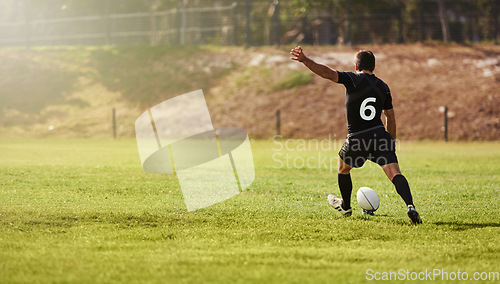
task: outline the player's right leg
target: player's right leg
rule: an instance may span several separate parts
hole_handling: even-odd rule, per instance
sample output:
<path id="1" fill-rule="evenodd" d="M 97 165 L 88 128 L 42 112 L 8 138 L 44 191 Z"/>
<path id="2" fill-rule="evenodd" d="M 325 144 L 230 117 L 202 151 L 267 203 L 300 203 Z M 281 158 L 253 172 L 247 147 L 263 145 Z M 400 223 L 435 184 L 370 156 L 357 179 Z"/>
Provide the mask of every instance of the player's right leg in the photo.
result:
<path id="1" fill-rule="evenodd" d="M 402 175 L 397 162 L 391 163 L 381 166 L 389 179 L 390 179 L 395 186 L 398 193 L 403 199 L 407 206 L 407 213 L 409 217 L 414 224 L 422 223 L 421 219 L 418 213 L 415 209 L 409 185 L 407 179 Z"/>

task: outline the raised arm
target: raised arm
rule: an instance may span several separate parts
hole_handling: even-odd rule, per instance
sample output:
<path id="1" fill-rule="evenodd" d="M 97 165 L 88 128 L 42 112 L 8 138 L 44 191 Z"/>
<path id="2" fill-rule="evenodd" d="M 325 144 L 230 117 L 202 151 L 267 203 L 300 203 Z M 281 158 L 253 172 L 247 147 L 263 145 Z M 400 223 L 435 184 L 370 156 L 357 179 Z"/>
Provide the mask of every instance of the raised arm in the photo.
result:
<path id="1" fill-rule="evenodd" d="M 338 82 L 338 75 L 337 71 L 325 65 L 317 63 L 307 57 L 303 52 L 302 48 L 299 46 L 291 50 L 290 54 L 292 55 L 291 59 L 301 62 L 313 72 L 323 78 L 328 79 L 336 83 Z"/>
<path id="2" fill-rule="evenodd" d="M 396 139 L 396 121 L 395 116 L 394 109 L 383 110 L 385 117 L 386 115 L 386 124 L 387 132 L 389 132 L 393 138 L 394 139 Z"/>

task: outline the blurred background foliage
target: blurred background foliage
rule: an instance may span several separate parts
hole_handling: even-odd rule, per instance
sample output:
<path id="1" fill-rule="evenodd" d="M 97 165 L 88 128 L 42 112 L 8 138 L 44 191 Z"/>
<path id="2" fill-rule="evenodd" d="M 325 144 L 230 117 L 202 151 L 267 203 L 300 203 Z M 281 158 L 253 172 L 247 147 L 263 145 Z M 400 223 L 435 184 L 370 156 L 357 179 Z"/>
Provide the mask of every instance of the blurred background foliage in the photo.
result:
<path id="1" fill-rule="evenodd" d="M 119 31 L 131 31 L 137 34 L 137 26 L 142 26 L 139 31 L 147 31 L 154 34 L 158 29 L 163 36 L 175 34 L 168 39 L 160 40 L 151 40 L 144 37 L 140 40 L 116 41 L 112 44 L 136 44 L 142 41 L 157 44 L 199 44 L 258 45 L 297 43 L 322 44 L 406 43 L 436 40 L 440 41 L 469 42 L 496 41 L 498 33 L 498 0 L 291 0 L 135 0 L 131 1 L 121 0 L 0 0 L 0 35 L 5 38 L 14 37 L 15 33 L 20 37 L 29 37 L 43 32 L 32 26 L 31 33 L 22 29 L 27 27 L 20 24 L 34 22 L 38 25 L 43 25 L 45 20 L 97 16 L 103 17 L 128 14 L 128 22 L 115 20 L 124 16 L 118 17 L 113 21 L 106 23 L 73 20 L 74 25 L 87 25 L 86 34 L 95 34 L 93 29 L 107 30 L 108 33 Z M 63 42 L 54 40 L 34 43 L 34 45 L 86 44 L 97 45 L 111 42 L 95 41 Z M 183 28 L 189 33 L 198 31 L 198 35 L 188 35 L 184 38 L 177 34 L 181 33 Z M 150 13 L 146 19 L 133 18 L 134 13 Z M 45 30 L 55 33 L 61 28 L 50 25 Z M 0 41 L 1 45 L 15 45 L 14 41 Z M 71 26 L 72 22 L 67 22 L 64 26 Z"/>

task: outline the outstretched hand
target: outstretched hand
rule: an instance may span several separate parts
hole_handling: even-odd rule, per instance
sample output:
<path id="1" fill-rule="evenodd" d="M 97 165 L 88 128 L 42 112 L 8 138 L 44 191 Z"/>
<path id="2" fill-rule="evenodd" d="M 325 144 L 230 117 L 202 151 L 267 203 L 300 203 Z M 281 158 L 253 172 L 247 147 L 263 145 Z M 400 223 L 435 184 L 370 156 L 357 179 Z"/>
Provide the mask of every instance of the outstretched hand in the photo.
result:
<path id="1" fill-rule="evenodd" d="M 307 58 L 303 52 L 302 48 L 299 46 L 295 47 L 297 48 L 291 49 L 290 54 L 294 57 L 291 57 L 291 59 L 297 61 L 302 62 Z"/>

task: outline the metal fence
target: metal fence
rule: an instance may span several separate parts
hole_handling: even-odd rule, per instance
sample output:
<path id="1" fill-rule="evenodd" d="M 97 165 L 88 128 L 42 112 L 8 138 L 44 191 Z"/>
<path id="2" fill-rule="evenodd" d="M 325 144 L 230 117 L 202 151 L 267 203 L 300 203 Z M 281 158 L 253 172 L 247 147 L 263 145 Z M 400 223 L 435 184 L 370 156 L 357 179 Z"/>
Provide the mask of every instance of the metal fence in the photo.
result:
<path id="1" fill-rule="evenodd" d="M 114 14 L 94 16 L 32 20 L 28 20 L 21 22 L 0 23 L 0 45 L 5 46 L 25 45 L 29 46 L 52 45 L 92 45 L 157 44 L 237 44 L 235 36 L 236 24 L 236 13 L 237 5 L 231 5 L 222 7 L 175 9 L 142 13 Z"/>
<path id="2" fill-rule="evenodd" d="M 296 43 L 327 44 L 399 43 L 432 40 L 440 40 L 460 42 L 496 41 L 498 32 L 498 0 L 483 0 L 479 6 L 475 0 L 418 0 L 384 1 L 391 5 L 381 5 L 379 1 L 346 0 L 340 1 L 324 1 L 325 5 L 314 7 L 305 13 L 296 13 L 297 9 L 292 0 L 240 1 L 220 0 L 218 5 L 207 7 L 194 7 L 182 6 L 162 11 L 153 10 L 136 13 L 111 13 L 107 11 L 101 14 L 76 17 L 33 17 L 22 11 L 13 20 L 0 17 L 0 46 L 90 45 L 168 44 L 183 45 L 211 44 L 224 45 L 260 45 Z M 440 10 L 439 2 L 447 7 Z"/>

